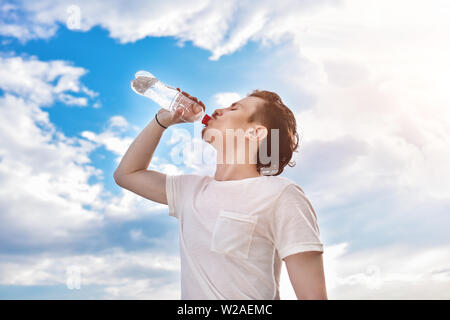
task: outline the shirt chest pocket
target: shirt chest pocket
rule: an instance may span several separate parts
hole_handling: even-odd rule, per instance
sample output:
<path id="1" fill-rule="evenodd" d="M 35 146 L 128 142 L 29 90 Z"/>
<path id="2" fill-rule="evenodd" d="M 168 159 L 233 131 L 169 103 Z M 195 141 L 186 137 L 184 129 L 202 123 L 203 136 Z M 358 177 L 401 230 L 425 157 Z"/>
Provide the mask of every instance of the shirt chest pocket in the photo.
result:
<path id="1" fill-rule="evenodd" d="M 210 250 L 219 253 L 239 258 L 248 258 L 250 246 L 252 241 L 254 231 L 257 221 L 257 217 L 233 211 L 221 209 L 220 211 L 213 230 L 210 246 Z"/>

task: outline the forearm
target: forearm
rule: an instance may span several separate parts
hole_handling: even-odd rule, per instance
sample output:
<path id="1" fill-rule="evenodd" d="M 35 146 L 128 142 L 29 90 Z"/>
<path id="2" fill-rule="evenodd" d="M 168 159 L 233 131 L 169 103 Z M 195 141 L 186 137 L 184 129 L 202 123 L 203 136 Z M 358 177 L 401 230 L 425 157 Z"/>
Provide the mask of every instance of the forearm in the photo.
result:
<path id="1" fill-rule="evenodd" d="M 114 173 L 114 177 L 117 183 L 119 178 L 119 177 L 129 175 L 133 173 L 147 169 L 150 163 L 156 148 L 165 129 L 153 118 L 150 122 L 140 133 L 132 143 L 123 157 Z M 178 123 L 186 122 L 182 117 L 185 109 L 181 106 L 178 106 L 174 112 L 161 108 L 157 113 L 158 120 L 163 126 L 168 127 Z M 193 110 L 196 114 L 205 108 L 204 103 L 182 91 L 187 97 L 198 103 L 194 106 Z M 181 90 L 177 88 L 180 92 Z"/>
<path id="2" fill-rule="evenodd" d="M 165 129 L 158 124 L 154 117 L 135 139 L 129 147 L 122 159 L 114 174 L 115 176 L 129 174 L 141 170 L 147 169 L 152 159 L 155 150 Z"/>

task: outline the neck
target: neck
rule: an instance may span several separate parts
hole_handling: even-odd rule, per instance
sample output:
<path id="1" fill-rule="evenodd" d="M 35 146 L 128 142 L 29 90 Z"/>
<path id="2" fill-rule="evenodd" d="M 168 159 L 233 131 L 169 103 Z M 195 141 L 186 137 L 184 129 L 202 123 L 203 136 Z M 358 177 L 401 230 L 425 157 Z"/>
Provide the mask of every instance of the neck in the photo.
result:
<path id="1" fill-rule="evenodd" d="M 225 143 L 222 150 L 217 153 L 216 171 L 214 177 L 216 181 L 239 180 L 249 178 L 263 176 L 257 171 L 256 161 L 257 163 L 257 156 L 255 152 L 252 156 L 249 156 L 250 152 L 250 148 L 248 147 L 248 143 L 246 140 L 246 147 L 238 149 L 239 148 L 232 149 L 233 152 L 229 155 Z M 228 159 L 233 159 L 229 161 Z"/>
<path id="2" fill-rule="evenodd" d="M 214 176 L 215 180 L 221 181 L 234 180 L 239 180 L 247 178 L 257 177 L 262 176 L 256 169 L 256 164 L 216 164 L 216 171 Z"/>

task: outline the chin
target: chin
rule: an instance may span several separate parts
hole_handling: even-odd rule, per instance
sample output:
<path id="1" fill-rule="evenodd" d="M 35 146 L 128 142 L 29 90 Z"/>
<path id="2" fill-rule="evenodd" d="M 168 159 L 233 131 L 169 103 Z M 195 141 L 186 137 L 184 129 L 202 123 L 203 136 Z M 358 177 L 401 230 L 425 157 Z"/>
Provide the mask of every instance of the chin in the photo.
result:
<path id="1" fill-rule="evenodd" d="M 201 131 L 201 136 L 202 140 L 208 143 L 217 149 L 215 145 L 217 144 L 217 142 L 221 140 L 220 137 L 224 136 L 224 135 L 221 130 L 213 126 L 209 125 L 204 127 Z M 219 136 L 216 135 L 219 134 Z"/>
<path id="2" fill-rule="evenodd" d="M 210 142 L 204 139 L 205 135 L 205 134 L 207 127 L 204 127 L 201 131 L 201 136 L 202 140 L 204 140 L 206 142 L 210 143 Z"/>
<path id="3" fill-rule="evenodd" d="M 209 137 L 209 140 L 205 139 L 205 133 L 207 128 L 205 127 L 202 131 L 201 136 L 202 140 L 210 144 L 210 145 L 214 145 L 212 144 L 215 140 L 215 136 L 213 136 Z"/>

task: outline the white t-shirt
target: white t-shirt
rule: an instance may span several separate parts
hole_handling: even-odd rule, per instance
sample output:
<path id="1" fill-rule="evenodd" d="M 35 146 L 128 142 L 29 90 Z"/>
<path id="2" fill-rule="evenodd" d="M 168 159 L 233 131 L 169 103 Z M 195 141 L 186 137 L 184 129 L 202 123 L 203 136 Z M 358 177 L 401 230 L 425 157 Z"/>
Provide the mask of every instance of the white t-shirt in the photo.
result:
<path id="1" fill-rule="evenodd" d="M 239 180 L 219 181 L 210 176 L 187 174 L 166 176 L 166 192 L 170 216 L 178 218 L 181 271 L 181 300 L 196 299 L 202 300 L 215 299 L 243 299 L 266 300 L 279 299 L 279 283 L 282 261 L 286 256 L 303 251 L 323 251 L 317 219 L 314 209 L 301 188 L 294 182 L 286 177 L 276 176 L 265 176 L 248 178 Z"/>

